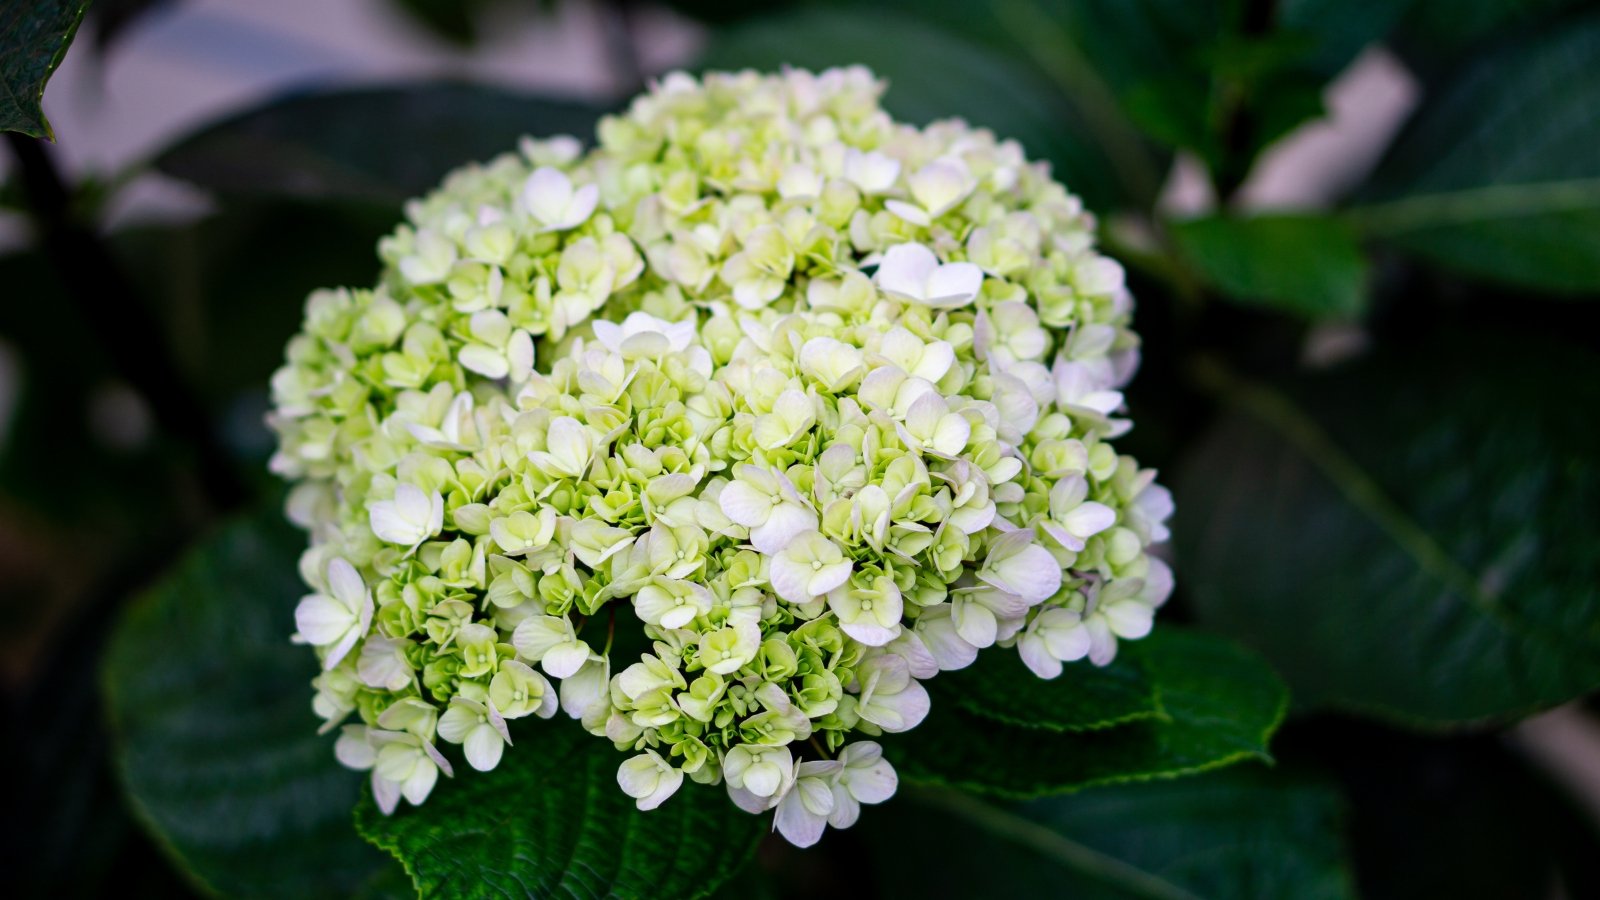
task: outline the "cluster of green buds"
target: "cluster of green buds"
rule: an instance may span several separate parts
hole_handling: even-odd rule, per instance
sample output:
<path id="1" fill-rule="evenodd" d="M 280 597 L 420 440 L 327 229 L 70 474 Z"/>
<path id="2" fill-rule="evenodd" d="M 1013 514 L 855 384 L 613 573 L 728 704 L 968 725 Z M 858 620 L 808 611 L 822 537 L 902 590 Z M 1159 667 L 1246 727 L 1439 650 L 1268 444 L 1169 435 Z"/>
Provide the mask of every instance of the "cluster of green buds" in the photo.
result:
<path id="1" fill-rule="evenodd" d="M 323 664 L 313 701 L 346 765 L 369 770 L 380 807 L 422 802 L 450 763 L 438 743 L 457 743 L 471 768 L 493 769 L 512 740 L 507 720 L 562 712 L 628 754 L 617 772 L 620 788 L 650 810 L 690 780 L 718 785 L 750 812 L 776 809 L 775 828 L 802 846 L 895 792 L 896 773 L 871 737 L 915 728 L 930 711 L 925 679 L 969 665 L 985 647 L 1013 648 L 1039 678 L 1057 678 L 1068 661 L 1110 662 L 1120 640 L 1144 637 L 1173 584 L 1170 569 L 1147 551 L 1165 538 L 1171 496 L 1109 442 L 1128 428 L 1119 389 L 1138 363 L 1122 269 L 1094 249 L 1092 217 L 1018 145 L 954 120 L 918 128 L 894 122 L 878 105 L 883 83 L 855 69 L 667 76 L 598 129 L 598 147 L 585 153 L 577 139 L 525 140 L 517 152 L 453 172 L 379 247 L 385 270 L 374 289 L 315 292 L 273 385 L 276 471 L 293 482 L 288 515 L 310 533 L 296 639 L 314 646 Z"/>

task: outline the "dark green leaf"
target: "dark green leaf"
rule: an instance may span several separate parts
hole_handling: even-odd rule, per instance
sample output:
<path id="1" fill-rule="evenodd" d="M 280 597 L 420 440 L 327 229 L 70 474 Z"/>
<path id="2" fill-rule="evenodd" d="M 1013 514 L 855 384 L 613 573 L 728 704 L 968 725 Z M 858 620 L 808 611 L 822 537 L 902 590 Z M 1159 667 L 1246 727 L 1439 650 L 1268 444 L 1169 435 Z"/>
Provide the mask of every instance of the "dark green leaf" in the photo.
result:
<path id="1" fill-rule="evenodd" d="M 1497 335 L 1448 343 L 1443 339 L 1304 380 L 1288 394 L 1224 381 L 1220 388 L 1239 408 L 1204 443 L 1179 478 L 1178 568 L 1204 621 L 1260 649 L 1284 673 L 1300 700 L 1334 704 L 1433 725 L 1503 718 L 1564 701 L 1600 687 L 1600 525 L 1600 439 L 1588 411 L 1600 408 L 1600 358 L 1561 345 L 1535 346 Z"/>
<path id="2" fill-rule="evenodd" d="M 533 723 L 512 733 L 517 745 L 490 774 L 463 769 L 456 780 L 440 784 L 425 804 L 385 817 L 368 796 L 358 806 L 357 826 L 368 839 L 401 860 L 421 895 L 429 897 L 648 897 L 658 900 L 705 897 L 741 868 L 771 820 L 743 812 L 732 804 L 723 788 L 686 782 L 670 800 L 652 812 L 640 812 L 616 784 L 617 766 L 627 757 L 565 718 L 546 723 Z"/>
<path id="3" fill-rule="evenodd" d="M 895 117 L 918 124 L 956 116 L 992 129 L 998 137 L 1017 140 L 1031 158 L 1050 160 L 1057 177 L 1093 209 L 1106 210 L 1124 205 L 1126 197 L 1140 195 L 1135 186 L 1147 180 L 1154 191 L 1157 173 L 1125 173 L 1125 166 L 1144 162 L 1136 152 L 1111 153 L 1082 115 L 1027 65 L 959 36 L 904 15 L 855 9 L 822 10 L 810 9 L 738 25 L 716 34 L 701 62 L 702 68 L 776 70 L 784 64 L 816 70 L 834 65 L 864 64 L 890 83 L 883 105 Z"/>
<path id="4" fill-rule="evenodd" d="M 1012 896 L 1070 896 L 1074 898 L 1172 898 L 1178 900 L 1276 897 L 1329 900 L 1354 896 L 1342 854 L 1340 798 L 1323 782 L 1251 766 L 1173 781 L 1102 788 L 1010 806 L 950 792 L 906 792 L 865 837 L 879 849 L 882 892 L 887 897 L 976 896 L 1002 893 Z M 939 846 L 938 865 L 924 865 L 913 848 Z"/>
<path id="5" fill-rule="evenodd" d="M 1393 41 L 1403 59 L 1427 79 L 1440 75 L 1462 59 L 1508 38 L 1517 38 L 1565 11 L 1580 8 L 1590 0 L 1408 0 L 1394 5 L 1406 7 Z"/>
<path id="6" fill-rule="evenodd" d="M 0 131 L 12 131 L 52 140 L 54 136 L 40 106 L 46 83 L 61 61 L 74 36 L 89 0 L 38 0 L 31 2 L 13 0 L 0 7 L 0 87 Z"/>
<path id="7" fill-rule="evenodd" d="M 1386 37 L 1415 0 L 1283 0 L 1279 5 L 1278 25 L 1286 31 L 1304 36 L 1310 48 L 1305 57 L 1305 65 L 1312 70 L 1328 76 L 1336 75 L 1367 46 Z"/>
<path id="8" fill-rule="evenodd" d="M 1209 770 L 1250 758 L 1267 759 L 1267 741 L 1283 717 L 1288 698 L 1282 682 L 1258 657 L 1226 641 L 1170 625 L 1160 625 L 1149 638 L 1124 650 L 1137 656 L 1154 684 L 1165 719 L 1139 720 L 1101 731 L 1073 734 L 1014 728 L 952 708 L 954 704 L 936 705 L 928 719 L 913 732 L 884 739 L 885 752 L 908 782 L 958 787 L 1003 797 L 1026 798 L 1102 785 L 1171 777 Z"/>
<path id="9" fill-rule="evenodd" d="M 1575 292 L 1600 290 L 1600 137 L 1600 119 L 1593 101 L 1600 92 L 1600 14 L 1588 15 L 1479 58 L 1426 105 L 1375 172 L 1365 205 L 1355 210 L 1356 222 L 1370 235 L 1442 265 L 1495 280 L 1549 290 Z"/>
<path id="10" fill-rule="evenodd" d="M 318 736 L 307 685 L 317 669 L 313 655 L 289 643 L 295 602 L 303 592 L 295 564 L 304 540 L 273 512 L 223 529 L 128 610 L 104 661 L 105 688 L 122 777 L 137 813 L 196 880 L 214 892 L 237 896 L 345 896 L 355 892 L 389 864 L 352 829 L 349 815 L 359 795 L 361 776 L 340 766 L 332 756 L 332 736 Z"/>
<path id="11" fill-rule="evenodd" d="M 1134 721 L 1162 716 L 1151 682 L 1132 654 L 1122 654 L 1110 667 L 1095 667 L 1085 662 L 1067 667 L 1061 676 L 1052 680 L 1039 679 L 1028 670 L 1015 652 L 981 653 L 975 663 L 965 669 L 947 673 L 930 683 L 937 694 L 935 706 L 951 702 L 972 715 L 1023 728 L 1074 732 L 1099 730 Z"/>
<path id="12" fill-rule="evenodd" d="M 1263 215 L 1246 218 L 1214 216 L 1173 223 L 1170 231 L 1184 257 L 1228 299 L 1308 317 L 1355 317 L 1363 311 L 1366 297 L 1367 265 L 1350 226 L 1338 220 L 1318 215 Z"/>
<path id="13" fill-rule="evenodd" d="M 277 100 L 206 128 L 159 155 L 154 164 L 164 172 L 221 192 L 372 202 L 397 207 L 404 200 L 434 188 L 446 172 L 465 163 L 515 151 L 519 136 L 545 137 L 566 133 L 589 141 L 602 110 L 589 104 L 539 98 L 492 88 L 455 84 L 421 84 L 293 96 Z"/>

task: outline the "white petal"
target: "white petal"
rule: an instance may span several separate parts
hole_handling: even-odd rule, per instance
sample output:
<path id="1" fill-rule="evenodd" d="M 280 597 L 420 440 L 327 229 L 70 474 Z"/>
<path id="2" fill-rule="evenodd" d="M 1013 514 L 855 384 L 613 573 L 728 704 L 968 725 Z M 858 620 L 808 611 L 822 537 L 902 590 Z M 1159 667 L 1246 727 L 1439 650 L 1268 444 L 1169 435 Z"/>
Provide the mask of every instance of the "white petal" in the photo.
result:
<path id="1" fill-rule="evenodd" d="M 375 801 L 383 814 L 391 816 L 397 807 L 400 796 L 400 783 L 382 778 L 374 771 L 371 781 Z"/>
<path id="2" fill-rule="evenodd" d="M 586 643 L 578 641 L 559 644 L 551 648 L 542 658 L 541 665 L 545 672 L 552 677 L 565 679 L 571 677 L 581 669 L 590 657 L 590 650 Z"/>
<path id="3" fill-rule="evenodd" d="M 568 228 L 575 227 L 587 221 L 597 206 L 599 198 L 599 186 L 594 184 L 587 184 L 578 188 L 568 205 L 561 226 Z"/>
<path id="4" fill-rule="evenodd" d="M 941 418 L 949 409 L 942 397 L 935 392 L 926 392 L 912 402 L 906 412 L 905 421 L 906 426 L 912 433 L 920 438 L 927 438 L 935 432 Z"/>
<path id="5" fill-rule="evenodd" d="M 1064 662 L 1073 662 L 1084 658 L 1089 655 L 1092 644 L 1091 633 L 1083 624 L 1068 628 L 1051 628 L 1045 631 L 1044 638 L 1049 653 L 1055 658 Z"/>
<path id="6" fill-rule="evenodd" d="M 436 766 L 419 764 L 411 776 L 400 785 L 401 792 L 412 805 L 419 805 L 425 801 L 436 783 L 440 771 Z"/>
<path id="7" fill-rule="evenodd" d="M 941 307 L 964 306 L 976 297 L 982 286 L 983 274 L 979 267 L 971 263 L 962 262 L 939 266 L 928 278 L 923 299 L 928 305 Z"/>
<path id="8" fill-rule="evenodd" d="M 827 816 L 814 814 L 805 807 L 800 789 L 790 791 L 779 804 L 774 819 L 774 826 L 792 845 L 803 848 L 813 846 L 821 837 L 826 828 Z"/>
<path id="9" fill-rule="evenodd" d="M 978 648 L 961 637 L 955 626 L 953 616 L 948 614 L 941 616 L 930 616 L 925 613 L 917 622 L 916 630 L 942 671 L 952 671 L 964 668 L 974 662 L 978 653 Z"/>
<path id="10" fill-rule="evenodd" d="M 654 791 L 646 797 L 636 799 L 636 807 L 642 811 L 647 811 L 657 808 L 674 794 L 681 785 L 684 777 L 682 770 L 669 768 L 661 774 Z"/>
<path id="11" fill-rule="evenodd" d="M 759 796 L 748 790 L 735 787 L 730 780 L 727 784 L 727 790 L 731 800 L 741 809 L 752 814 L 759 814 L 771 808 L 774 798 L 763 796 Z"/>
<path id="12" fill-rule="evenodd" d="M 596 340 L 608 349 L 614 352 L 620 352 L 621 346 L 625 336 L 622 326 L 612 322 L 596 319 L 591 324 Z"/>
<path id="13" fill-rule="evenodd" d="M 608 684 L 609 667 L 606 663 L 591 661 L 575 674 L 562 680 L 560 684 L 560 704 L 563 711 L 571 718 L 581 719 L 588 710 L 604 698 Z"/>
<path id="14" fill-rule="evenodd" d="M 479 725 L 468 734 L 463 746 L 464 754 L 469 764 L 478 771 L 492 771 L 498 764 L 504 751 L 505 743 L 500 734 L 493 728 L 487 725 Z"/>
<path id="15" fill-rule="evenodd" d="M 875 804 L 888 800 L 897 791 L 898 777 L 892 765 L 882 757 L 881 747 L 873 741 L 855 743 L 846 748 L 846 752 L 859 747 L 847 764 L 841 780 L 846 786 L 851 796 L 862 803 Z"/>
<path id="16" fill-rule="evenodd" d="M 1045 548 L 1036 544 L 1031 544 L 988 568 L 988 579 L 1005 590 L 1022 598 L 1030 606 L 1046 600 L 1059 589 L 1062 576 L 1061 566 Z"/>
<path id="17" fill-rule="evenodd" d="M 931 224 L 931 218 L 926 210 L 914 204 L 895 199 L 890 199 L 885 202 L 885 208 L 891 213 L 909 223 L 919 226 L 926 227 Z"/>
<path id="18" fill-rule="evenodd" d="M 923 679 L 930 678 L 938 674 L 940 666 L 921 636 L 916 631 L 902 628 L 900 634 L 887 645 L 888 650 L 906 661 L 910 673 L 914 678 Z"/>
<path id="19" fill-rule="evenodd" d="M 863 620 L 846 624 L 841 623 L 840 628 L 845 634 L 867 646 L 883 646 L 897 638 L 902 630 L 900 625 L 896 624 L 890 627 L 884 627 L 868 620 Z"/>
<path id="20" fill-rule="evenodd" d="M 335 744 L 335 754 L 340 763 L 349 768 L 356 770 L 366 770 L 372 768 L 376 760 L 376 752 L 367 738 L 366 728 L 362 726 L 345 726 Z"/>
<path id="21" fill-rule="evenodd" d="M 910 177 L 909 181 L 913 198 L 933 215 L 940 215 L 962 200 L 976 185 L 967 165 L 957 157 L 935 159 L 925 165 Z"/>
<path id="22" fill-rule="evenodd" d="M 991 646 L 996 638 L 998 624 L 994 613 L 984 605 L 973 600 L 955 602 L 952 613 L 952 620 L 960 637 L 968 643 L 979 648 Z"/>
<path id="23" fill-rule="evenodd" d="M 328 565 L 328 581 L 331 595 L 354 612 L 359 612 L 363 602 L 368 600 L 364 583 L 355 568 L 347 561 L 341 558 L 334 558 Z"/>
<path id="24" fill-rule="evenodd" d="M 301 637 L 314 646 L 325 646 L 339 640 L 356 622 L 356 613 L 333 598 L 320 594 L 311 594 L 303 598 L 297 606 L 295 614 L 297 630 Z"/>
<path id="25" fill-rule="evenodd" d="M 1089 658 L 1092 664 L 1103 667 L 1110 664 L 1115 658 L 1118 647 L 1117 640 L 1103 616 L 1092 616 L 1084 622 L 1090 639 Z"/>
<path id="26" fill-rule="evenodd" d="M 403 516 L 392 501 L 380 501 L 373 504 L 369 511 L 369 523 L 372 531 L 380 539 L 386 542 L 407 546 L 415 545 L 425 536 L 418 525 Z"/>
<path id="27" fill-rule="evenodd" d="M 1174 587 L 1174 577 L 1171 567 L 1163 560 L 1151 555 L 1145 579 L 1145 585 L 1139 597 L 1153 608 L 1160 608 L 1171 595 Z"/>
<path id="28" fill-rule="evenodd" d="M 937 382 L 948 372 L 955 360 L 953 346 L 948 342 L 940 340 L 929 344 L 924 348 L 920 359 L 909 374 L 932 382 Z"/>
<path id="29" fill-rule="evenodd" d="M 947 456 L 954 456 L 966 447 L 971 431 L 970 423 L 962 416 L 955 414 L 947 414 L 941 417 L 929 443 L 933 449 Z"/>
<path id="30" fill-rule="evenodd" d="M 815 596 L 807 592 L 807 585 L 814 573 L 809 564 L 792 561 L 781 554 L 771 557 L 769 568 L 769 581 L 774 591 L 782 598 L 792 603 L 803 603 Z"/>
<path id="31" fill-rule="evenodd" d="M 1058 677 L 1063 671 L 1062 661 L 1051 655 L 1044 638 L 1036 633 L 1027 633 L 1018 640 L 1017 647 L 1020 656 L 1025 665 L 1039 678 L 1049 680 Z"/>
<path id="32" fill-rule="evenodd" d="M 489 379 L 503 379 L 510 371 L 509 361 L 504 353 L 486 345 L 473 343 L 462 347 L 458 355 L 458 359 L 463 368 Z"/>
<path id="33" fill-rule="evenodd" d="M 852 563 L 848 558 L 839 562 L 824 566 L 820 569 L 810 571 L 807 583 L 808 596 L 813 597 L 824 595 L 843 584 L 849 577 L 852 570 Z"/>
<path id="34" fill-rule="evenodd" d="M 885 292 L 910 300 L 925 300 L 925 291 L 929 277 L 938 266 L 938 261 L 932 250 L 919 243 L 903 243 L 890 248 L 885 254 L 874 278 Z"/>
<path id="35" fill-rule="evenodd" d="M 366 624 L 357 624 L 350 627 L 340 639 L 330 648 L 324 661 L 324 670 L 332 670 L 344 659 L 355 645 L 366 633 Z"/>
<path id="36" fill-rule="evenodd" d="M 928 714 L 930 707 L 930 699 L 926 690 L 920 683 L 913 680 L 903 690 L 891 695 L 873 695 L 871 702 L 858 708 L 861 716 L 891 733 L 906 731 L 916 727 Z"/>
<path id="37" fill-rule="evenodd" d="M 478 725 L 478 714 L 466 704 L 458 700 L 440 717 L 437 726 L 439 736 L 445 741 L 458 744 L 463 743 L 469 735 Z"/>
<path id="38" fill-rule="evenodd" d="M 535 170 L 524 183 L 522 198 L 530 213 L 545 225 L 553 225 L 561 221 L 573 199 L 573 186 L 567 175 L 554 168 L 541 166 Z"/>
<path id="39" fill-rule="evenodd" d="M 1136 640 L 1147 636 L 1152 629 L 1154 612 L 1152 608 L 1136 600 L 1127 600 L 1104 606 L 1103 612 L 1113 633 L 1124 639 Z"/>
<path id="40" fill-rule="evenodd" d="M 1116 513 L 1108 507 L 1097 502 L 1085 502 L 1064 517 L 1062 524 L 1075 536 L 1086 539 L 1111 527 L 1116 522 Z"/>

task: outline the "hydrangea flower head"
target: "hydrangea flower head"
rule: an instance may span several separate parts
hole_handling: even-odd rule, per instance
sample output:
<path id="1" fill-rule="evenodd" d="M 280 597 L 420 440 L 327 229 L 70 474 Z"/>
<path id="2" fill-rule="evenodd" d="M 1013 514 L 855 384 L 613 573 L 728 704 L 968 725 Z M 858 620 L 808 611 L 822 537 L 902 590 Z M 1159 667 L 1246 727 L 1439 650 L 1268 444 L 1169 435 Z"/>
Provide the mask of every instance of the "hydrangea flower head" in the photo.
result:
<path id="1" fill-rule="evenodd" d="M 1109 664 L 1120 641 L 1144 637 L 1173 584 L 1170 569 L 1147 551 L 1165 538 L 1171 496 L 1110 442 L 1130 426 L 1118 413 L 1139 349 L 1120 267 L 1094 250 L 1094 219 L 1018 145 L 953 119 L 918 128 L 895 122 L 877 105 L 884 84 L 858 67 L 821 72 L 673 74 L 600 126 L 593 151 L 571 138 L 524 142 L 517 152 L 455 171 L 379 247 L 384 272 L 374 288 L 315 292 L 274 382 L 275 471 L 293 482 L 288 513 L 311 534 L 301 570 L 312 590 L 297 611 L 298 634 L 322 659 L 313 706 L 330 728 L 340 727 L 339 760 L 370 771 L 380 807 L 423 802 L 450 764 L 439 745 L 457 743 L 472 770 L 517 763 L 509 720 L 562 713 L 622 751 L 617 784 L 645 810 L 719 782 L 742 809 L 775 812 L 775 828 L 801 846 L 895 793 L 895 769 L 872 737 L 915 728 L 931 709 L 924 681 L 989 653 L 1016 652 L 1039 678 L 1071 677 L 1064 663 Z M 618 631 L 642 635 L 631 658 L 613 647 Z"/>

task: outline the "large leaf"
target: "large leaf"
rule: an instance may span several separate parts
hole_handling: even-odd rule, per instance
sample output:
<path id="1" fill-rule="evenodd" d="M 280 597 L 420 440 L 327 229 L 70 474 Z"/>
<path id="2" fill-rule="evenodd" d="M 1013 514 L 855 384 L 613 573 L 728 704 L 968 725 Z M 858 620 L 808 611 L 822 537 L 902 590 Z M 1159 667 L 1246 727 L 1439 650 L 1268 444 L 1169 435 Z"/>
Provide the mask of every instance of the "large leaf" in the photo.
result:
<path id="1" fill-rule="evenodd" d="M 296 559 L 303 540 L 273 512 L 223 529 L 127 611 L 104 660 L 105 687 L 122 778 L 138 814 L 195 879 L 209 890 L 234 896 L 347 896 L 377 878 L 391 865 L 356 835 L 349 818 L 360 792 L 360 775 L 342 768 L 332 757 L 332 736 L 318 736 L 307 685 L 318 669 L 312 654 L 289 643 L 295 603 L 304 590 L 297 577 Z"/>
<path id="2" fill-rule="evenodd" d="M 373 284 L 380 268 L 375 244 L 394 224 L 392 212 L 367 207 L 286 202 L 224 202 L 213 215 L 185 225 L 123 230 L 114 236 L 113 248 L 147 295 L 160 300 L 160 312 L 181 351 L 180 365 L 207 400 L 220 405 L 232 401 L 243 391 L 263 391 L 271 372 L 282 364 L 285 344 L 299 327 L 308 292 L 329 286 Z"/>
<path id="3" fill-rule="evenodd" d="M 1342 805 L 1337 793 L 1319 780 L 1241 766 L 1189 779 L 1103 788 L 1011 806 L 951 792 L 910 792 L 883 813 L 880 825 L 863 836 L 876 848 L 882 897 L 988 896 L 992 895 L 1091 898 L 1159 898 L 1175 900 L 1292 897 L 1302 900 L 1330 900 L 1355 896 L 1341 848 Z M 938 864 L 926 865 L 917 849 L 937 846 Z"/>
<path id="4" fill-rule="evenodd" d="M 1519 37 L 1568 10 L 1581 8 L 1591 0 L 1404 0 L 1393 5 L 1403 8 L 1403 16 L 1393 40 L 1395 48 L 1414 71 L 1428 79 L 1445 73 L 1464 57 L 1507 39 Z"/>
<path id="5" fill-rule="evenodd" d="M 1212 216 L 1175 223 L 1171 227 L 1172 236 L 1188 261 L 1229 300 L 1310 317 L 1355 317 L 1365 308 L 1367 264 L 1351 229 L 1342 221 L 1318 215 L 1264 215 L 1245 218 Z"/>
<path id="6" fill-rule="evenodd" d="M 1303 37 L 1307 49 L 1301 63 L 1312 70 L 1327 75 L 1335 75 L 1369 45 L 1385 38 L 1413 5 L 1414 0 L 1282 0 L 1278 5 L 1277 27 Z"/>
<path id="7" fill-rule="evenodd" d="M 206 128 L 162 153 L 154 162 L 163 172 L 223 192 L 371 202 L 395 206 L 434 187 L 450 168 L 515 150 L 518 137 L 572 134 L 587 141 L 602 110 L 590 104 L 534 97 L 498 89 L 460 84 L 421 84 L 301 95 L 279 99 Z"/>
<path id="8" fill-rule="evenodd" d="M 1497 335 L 1453 342 L 1437 339 L 1393 355 L 1305 379 L 1288 394 L 1219 379 L 1225 396 L 1239 407 L 1202 445 L 1178 481 L 1180 570 L 1202 620 L 1258 648 L 1284 673 L 1301 701 L 1339 705 L 1435 725 L 1514 716 L 1600 688 L 1600 454 L 1600 436 L 1588 412 L 1600 407 L 1600 359 L 1591 353 L 1557 345 L 1536 347 Z"/>
<path id="9" fill-rule="evenodd" d="M 71 43 L 89 0 L 13 0 L 0 7 L 0 88 L 0 131 L 11 131 L 53 140 L 53 134 L 40 106 L 47 81 L 57 68 Z"/>
<path id="10" fill-rule="evenodd" d="M 929 683 L 937 694 L 936 704 L 953 703 L 969 714 L 1022 728 L 1072 732 L 1100 730 L 1134 721 L 1162 717 L 1152 682 L 1132 654 L 1122 654 L 1110 667 L 1096 667 L 1085 662 L 1066 667 L 1062 675 L 1049 681 L 1037 677 L 1023 665 L 1017 653 L 1004 649 L 980 654 L 976 663 L 964 669 L 948 673 Z"/>
<path id="11" fill-rule="evenodd" d="M 1593 99 L 1600 94 L 1600 14 L 1591 14 L 1481 57 L 1423 108 L 1374 174 L 1366 204 L 1354 212 L 1365 232 L 1442 265 L 1496 280 L 1557 291 L 1600 290 L 1600 153 L 1600 119 Z"/>
<path id="12" fill-rule="evenodd" d="M 358 808 L 357 824 L 364 836 L 402 861 L 421 895 L 429 897 L 648 897 L 664 900 L 707 896 L 740 868 L 770 825 L 769 818 L 749 815 L 732 804 L 723 788 L 686 782 L 670 800 L 651 812 L 640 812 L 616 784 L 617 766 L 626 757 L 564 717 L 515 730 L 516 745 L 492 773 L 480 773 L 464 768 L 456 780 L 439 785 L 425 804 L 384 817 L 368 795 Z"/>
<path id="13" fill-rule="evenodd" d="M 1137 656 L 1154 684 L 1165 718 L 1138 720 L 1100 731 L 1070 734 L 1008 726 L 964 712 L 950 703 L 938 704 L 927 720 L 914 731 L 884 739 L 885 751 L 907 782 L 958 787 L 1007 798 L 1027 798 L 1101 785 L 1172 777 L 1209 770 L 1247 759 L 1268 759 L 1267 741 L 1282 720 L 1288 700 L 1282 683 L 1259 657 L 1227 641 L 1170 625 L 1159 625 L 1152 636 L 1124 650 Z"/>
<path id="14" fill-rule="evenodd" d="M 989 48 L 906 15 L 856 9 L 809 9 L 742 24 L 716 33 L 700 64 L 707 69 L 753 68 L 774 71 L 785 65 L 814 69 L 837 65 L 864 64 L 890 83 L 882 103 L 895 117 L 918 124 L 955 116 L 992 129 L 998 137 L 1018 140 L 1030 158 L 1050 160 L 1057 177 L 1093 209 L 1108 210 L 1124 204 L 1128 195 L 1137 196 L 1143 181 L 1153 192 L 1158 175 L 1126 173 L 1121 168 L 1141 160 L 1127 151 L 1114 157 L 1081 115 L 1031 68 Z"/>

